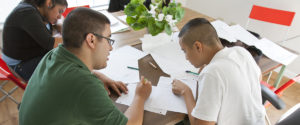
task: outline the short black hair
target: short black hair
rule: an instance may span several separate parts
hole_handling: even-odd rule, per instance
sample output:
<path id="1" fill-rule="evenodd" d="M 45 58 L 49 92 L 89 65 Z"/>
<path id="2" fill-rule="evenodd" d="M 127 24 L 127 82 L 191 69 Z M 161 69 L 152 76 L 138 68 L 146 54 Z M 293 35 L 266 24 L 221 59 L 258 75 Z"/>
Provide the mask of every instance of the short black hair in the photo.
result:
<path id="1" fill-rule="evenodd" d="M 91 9 L 82 7 L 79 7 L 70 12 L 65 19 L 63 25 L 62 29 L 63 45 L 68 48 L 80 48 L 88 33 L 101 33 L 102 36 L 102 34 L 105 29 L 105 25 L 110 23 L 109 19 L 104 15 L 101 13 Z"/>
<path id="2" fill-rule="evenodd" d="M 47 0 L 23 0 L 24 2 L 29 3 L 35 5 L 39 7 L 42 7 L 43 5 L 46 1 Z M 63 5 L 67 7 L 68 7 L 68 5 L 67 0 L 51 0 L 53 5 L 52 5 L 51 9 L 52 8 L 57 4 Z"/>
<path id="3" fill-rule="evenodd" d="M 191 20 L 186 24 L 184 26 L 180 32 L 178 36 L 178 37 L 182 38 L 182 42 L 183 42 L 191 48 L 195 41 L 198 41 L 206 45 L 212 46 L 217 44 L 221 42 L 220 41 L 215 29 L 214 28 L 209 21 L 204 18 L 195 18 Z"/>

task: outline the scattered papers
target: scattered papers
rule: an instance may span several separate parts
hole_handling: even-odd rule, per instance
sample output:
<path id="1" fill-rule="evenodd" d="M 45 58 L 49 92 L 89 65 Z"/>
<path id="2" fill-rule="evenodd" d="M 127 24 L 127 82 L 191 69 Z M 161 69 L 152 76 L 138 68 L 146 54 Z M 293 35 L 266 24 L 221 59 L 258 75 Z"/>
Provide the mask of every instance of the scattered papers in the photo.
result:
<path id="1" fill-rule="evenodd" d="M 230 26 L 230 28 L 232 35 L 234 35 L 235 38 L 238 39 L 248 45 L 251 46 L 251 45 L 255 45 L 255 44 L 258 40 L 255 36 L 250 33 L 245 29 L 239 25 L 232 25 L 234 26 Z"/>
<path id="2" fill-rule="evenodd" d="M 107 67 L 101 70 L 97 70 L 99 71 L 111 78 L 115 80 L 120 81 L 127 83 L 132 83 L 139 82 L 139 72 L 140 71 L 127 68 L 128 66 L 138 68 L 138 59 L 142 58 L 143 57 L 147 54 L 130 46 L 125 46 L 113 51 L 110 54 L 109 59 L 107 62 Z"/>
<path id="3" fill-rule="evenodd" d="M 211 22 L 211 23 L 216 30 L 218 36 L 224 39 L 225 39 L 230 42 L 235 42 L 238 40 L 231 34 L 233 34 L 231 30 L 229 25 L 228 25 L 224 22 L 219 20 L 215 20 L 217 21 Z"/>
<path id="4" fill-rule="evenodd" d="M 135 91 L 136 87 L 137 84 L 128 84 L 127 89 L 128 87 L 128 94 L 126 94 L 122 93 L 122 95 L 115 101 L 118 103 L 130 106 L 132 103 L 135 95 Z M 155 97 L 154 98 L 152 93 L 147 100 L 146 101 L 144 107 L 145 110 L 156 113 L 164 115 L 166 115 L 167 110 L 163 109 L 161 109 L 153 107 L 150 106 L 151 102 Z M 157 87 L 153 86 L 152 88 L 152 92 L 156 90 L 155 88 Z"/>
<path id="5" fill-rule="evenodd" d="M 126 31 L 130 29 L 129 26 L 126 25 L 120 21 L 108 12 L 106 11 L 98 11 L 100 12 L 105 15 L 105 16 L 109 18 L 111 25 L 111 31 L 112 33 L 116 33 Z"/>
<path id="6" fill-rule="evenodd" d="M 124 16 L 118 16 L 118 18 L 122 21 L 126 23 L 126 21 L 127 15 L 122 15 Z"/>
<path id="7" fill-rule="evenodd" d="M 263 53 L 264 54 L 271 59 L 284 65 L 286 65 L 290 64 L 293 60 L 297 58 L 297 55 L 292 53 L 285 49 L 281 47 L 275 43 L 265 38 L 258 40 L 255 36 L 250 33 L 245 29 L 239 25 L 233 25 L 235 26 L 230 26 L 231 29 L 234 34 L 235 38 L 239 39 L 240 40 L 245 43 L 245 44 L 254 46 L 260 49 Z"/>
<path id="8" fill-rule="evenodd" d="M 106 11 L 98 11 L 101 13 L 105 15 L 109 20 L 111 24 L 110 25 L 112 26 L 117 24 L 118 22 L 118 20 L 108 12 Z"/>
<path id="9" fill-rule="evenodd" d="M 165 73 L 169 74 L 173 78 L 181 78 L 185 76 L 186 75 L 185 71 L 188 70 L 195 72 L 198 72 L 198 69 L 191 65 L 188 60 L 186 60 L 184 52 L 182 51 L 178 41 L 179 41 L 177 35 L 173 35 L 173 38 L 165 33 L 161 33 L 156 36 L 151 36 L 148 34 L 141 38 L 143 51 L 150 53 L 156 62 Z M 173 34 L 177 34 L 179 33 L 175 33 Z"/>
<path id="10" fill-rule="evenodd" d="M 161 77 L 157 86 L 152 86 L 152 91 L 149 97 L 146 101 L 144 106 L 145 110 L 161 114 L 166 114 L 166 111 L 170 111 L 183 113 L 187 114 L 188 113 L 184 99 L 182 96 L 178 96 L 172 93 L 172 79 L 167 77 Z M 118 103 L 130 106 L 133 100 L 135 92 L 136 86 L 136 84 L 130 84 L 127 86 L 129 91 L 128 94 L 123 94 L 115 101 Z M 193 79 L 191 76 L 188 80 L 183 80 L 183 82 L 187 84 L 192 90 L 195 98 L 196 92 L 196 81 L 197 77 L 193 75 Z"/>
<path id="11" fill-rule="evenodd" d="M 117 33 L 126 31 L 130 30 L 129 26 L 126 25 L 121 22 L 119 22 L 115 25 L 111 26 L 111 32 L 113 33 Z"/>
<path id="12" fill-rule="evenodd" d="M 275 43 L 265 38 L 262 39 L 255 43 L 255 46 L 261 50 L 265 55 L 275 61 L 280 63 L 284 65 L 286 65 L 290 64 L 293 60 L 297 58 L 297 55 L 293 53 L 292 53 L 285 49 L 281 47 Z"/>
<path id="13" fill-rule="evenodd" d="M 184 78 L 180 79 L 178 79 L 190 87 L 193 93 L 194 98 L 196 99 L 196 92 L 197 84 L 198 76 L 194 75 L 190 75 Z M 157 85 L 157 87 L 168 88 L 168 89 L 172 89 L 172 85 L 173 79 L 169 78 L 170 77 L 165 77 L 161 76 Z"/>

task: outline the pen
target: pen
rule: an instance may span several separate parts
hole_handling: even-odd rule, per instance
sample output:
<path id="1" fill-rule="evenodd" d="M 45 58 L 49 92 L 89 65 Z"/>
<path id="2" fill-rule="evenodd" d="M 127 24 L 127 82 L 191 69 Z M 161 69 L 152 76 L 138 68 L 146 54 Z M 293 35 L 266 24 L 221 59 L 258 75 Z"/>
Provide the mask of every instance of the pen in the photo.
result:
<path id="1" fill-rule="evenodd" d="M 157 68 L 153 63 L 149 62 L 149 63 L 154 69 L 158 69 Z"/>
<path id="2" fill-rule="evenodd" d="M 194 74 L 195 75 L 199 75 L 199 73 L 191 72 L 193 71 L 186 70 L 186 73 Z"/>
<path id="3" fill-rule="evenodd" d="M 139 69 L 134 67 L 128 66 L 127 67 L 127 68 L 135 70 L 139 70 Z"/>

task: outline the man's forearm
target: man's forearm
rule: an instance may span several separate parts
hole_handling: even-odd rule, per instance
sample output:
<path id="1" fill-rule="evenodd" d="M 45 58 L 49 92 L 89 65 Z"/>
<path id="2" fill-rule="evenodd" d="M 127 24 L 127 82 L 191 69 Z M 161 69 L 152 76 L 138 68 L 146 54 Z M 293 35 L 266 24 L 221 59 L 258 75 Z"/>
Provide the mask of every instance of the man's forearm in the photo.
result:
<path id="1" fill-rule="evenodd" d="M 144 106 L 145 100 L 137 96 L 135 96 L 131 106 L 126 110 L 125 115 L 128 119 L 128 121 L 127 125 L 141 125 L 143 121 L 144 110 Z"/>
<path id="2" fill-rule="evenodd" d="M 195 121 L 195 119 L 191 114 L 192 111 L 195 106 L 196 102 L 193 96 L 193 94 L 191 90 L 192 89 L 188 89 L 184 94 L 184 96 L 183 94 L 186 105 L 188 113 L 189 118 L 191 125 L 194 125 Z"/>

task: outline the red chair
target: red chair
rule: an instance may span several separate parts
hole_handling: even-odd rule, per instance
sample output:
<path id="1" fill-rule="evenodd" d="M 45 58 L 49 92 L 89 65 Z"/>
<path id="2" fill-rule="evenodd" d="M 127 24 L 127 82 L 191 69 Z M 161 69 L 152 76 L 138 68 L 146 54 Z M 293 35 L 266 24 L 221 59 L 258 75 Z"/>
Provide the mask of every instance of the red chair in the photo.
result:
<path id="1" fill-rule="evenodd" d="M 297 75 L 297 76 L 291 79 L 287 82 L 285 83 L 277 89 L 267 83 L 263 81 L 261 81 L 261 85 L 262 84 L 267 87 L 275 93 L 276 95 L 281 96 L 284 90 L 286 89 L 292 85 L 296 82 L 300 80 L 300 74 Z"/>
<path id="2" fill-rule="evenodd" d="M 279 109 L 283 109 L 285 105 L 284 106 L 284 102 L 280 99 L 278 98 L 282 96 L 283 91 L 295 83 L 300 80 L 300 74 L 297 75 L 297 76 L 291 79 L 287 82 L 282 85 L 277 89 L 267 83 L 263 81 L 261 81 L 261 85 L 262 91 L 263 102 L 266 108 L 267 107 L 271 104 L 270 103 L 276 108 Z M 269 102 L 266 102 L 267 101 Z"/>
<path id="3" fill-rule="evenodd" d="M 90 6 L 88 5 L 82 5 L 84 6 L 79 6 L 67 8 L 62 15 L 65 17 L 74 9 L 79 7 L 83 7 L 90 8 Z"/>
<path id="4" fill-rule="evenodd" d="M 9 68 L 6 64 L 2 59 L 1 57 L 0 60 L 0 80 L 5 80 L 1 83 L 0 87 L 0 91 L 5 95 L 0 98 L 0 102 L 1 102 L 8 97 L 9 98 L 17 104 L 19 104 L 19 102 L 17 102 L 15 98 L 10 95 L 14 92 L 15 92 L 18 87 L 23 88 L 21 89 L 25 90 L 27 84 L 21 80 L 21 79 L 17 77 L 11 72 Z M 14 82 L 17 86 L 16 86 L 8 91 L 4 90 L 3 88 L 10 80 Z"/>
<path id="5" fill-rule="evenodd" d="M 263 103 L 266 108 L 271 104 L 277 109 L 281 110 L 281 109 L 285 108 L 285 104 L 281 98 L 280 100 L 280 97 L 285 89 L 286 89 L 295 83 L 299 80 L 300 80 L 300 74 L 298 75 L 292 79 L 285 83 L 277 89 L 267 83 L 263 81 L 261 81 L 261 87 Z M 269 120 L 268 116 L 266 114 L 266 119 L 268 124 L 270 125 L 272 123 Z"/>

